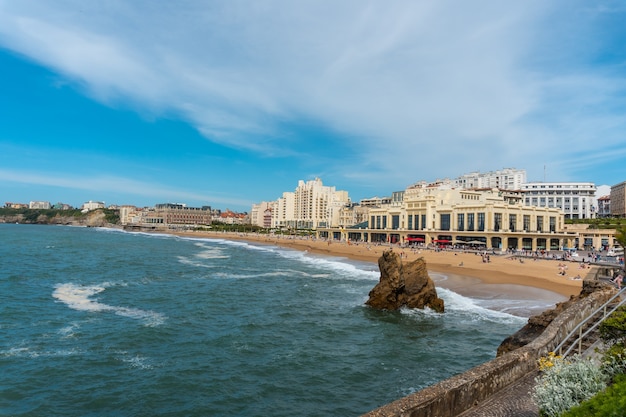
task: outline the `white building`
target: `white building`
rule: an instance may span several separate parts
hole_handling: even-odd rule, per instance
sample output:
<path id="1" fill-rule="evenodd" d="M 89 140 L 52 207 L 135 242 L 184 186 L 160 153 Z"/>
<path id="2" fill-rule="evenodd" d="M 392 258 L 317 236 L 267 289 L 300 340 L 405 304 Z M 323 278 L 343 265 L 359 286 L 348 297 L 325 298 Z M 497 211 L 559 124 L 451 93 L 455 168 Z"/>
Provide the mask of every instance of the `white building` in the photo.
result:
<path id="1" fill-rule="evenodd" d="M 588 182 L 530 182 L 522 185 L 521 189 L 522 191 L 525 205 L 541 207 L 558 208 L 564 213 L 566 219 L 588 219 L 596 217 L 597 209 L 595 205 L 595 196 L 596 188 L 595 184 Z"/>
<path id="2" fill-rule="evenodd" d="M 275 201 L 273 202 L 262 202 L 258 204 L 253 204 L 250 213 L 250 224 L 266 228 L 270 228 L 272 223 L 271 220 L 271 213 L 273 212 L 273 208 L 276 203 Z"/>
<path id="3" fill-rule="evenodd" d="M 29 209 L 49 209 L 51 208 L 51 204 L 50 202 L 42 201 L 30 201 L 29 204 Z"/>
<path id="4" fill-rule="evenodd" d="M 455 180 L 456 186 L 466 189 L 494 189 L 519 190 L 526 181 L 526 171 L 512 168 L 505 168 L 501 170 L 486 172 L 487 173 L 474 172 L 462 175 Z"/>
<path id="5" fill-rule="evenodd" d="M 295 227 L 294 217 L 295 219 L 295 196 L 293 192 L 284 192 L 282 197 L 276 200 L 273 208 L 272 217 L 272 227 Z"/>
<path id="6" fill-rule="evenodd" d="M 105 207 L 105 203 L 103 202 L 95 202 L 90 200 L 82 205 L 82 211 L 89 211 L 99 209 L 104 209 Z"/>
<path id="7" fill-rule="evenodd" d="M 295 192 L 286 192 L 274 203 L 272 215 L 272 227 L 287 227 L 301 229 L 314 229 L 318 227 L 333 227 L 339 224 L 343 207 L 351 203 L 347 191 L 338 191 L 333 187 L 323 185 L 321 179 L 317 178 L 307 182 L 300 180 Z"/>

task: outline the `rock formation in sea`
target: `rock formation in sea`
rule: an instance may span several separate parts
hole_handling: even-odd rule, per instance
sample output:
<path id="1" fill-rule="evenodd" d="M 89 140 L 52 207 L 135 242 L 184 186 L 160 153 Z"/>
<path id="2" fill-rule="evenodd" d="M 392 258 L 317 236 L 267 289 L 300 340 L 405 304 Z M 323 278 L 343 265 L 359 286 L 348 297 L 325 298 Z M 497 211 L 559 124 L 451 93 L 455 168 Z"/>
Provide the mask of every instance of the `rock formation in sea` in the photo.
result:
<path id="1" fill-rule="evenodd" d="M 397 253 L 390 250 L 384 252 L 378 261 L 379 269 L 381 274 L 379 283 L 370 291 L 368 300 L 366 304 L 377 309 L 396 310 L 404 306 L 411 308 L 423 308 L 428 307 L 438 312 L 444 312 L 444 303 L 442 299 L 438 298 L 435 286 L 428 274 L 425 260 L 421 258 L 405 264 Z"/>
<path id="2" fill-rule="evenodd" d="M 603 290 L 613 287 L 606 283 L 601 281 L 589 280 L 584 280 L 580 294 L 576 296 L 572 295 L 569 300 L 561 303 L 557 303 L 554 309 L 548 310 L 538 315 L 529 318 L 527 324 L 518 331 L 504 340 L 498 348 L 496 356 L 500 356 L 523 346 L 535 340 L 548 326 L 553 320 L 570 306 L 570 305 L 596 291 Z"/>

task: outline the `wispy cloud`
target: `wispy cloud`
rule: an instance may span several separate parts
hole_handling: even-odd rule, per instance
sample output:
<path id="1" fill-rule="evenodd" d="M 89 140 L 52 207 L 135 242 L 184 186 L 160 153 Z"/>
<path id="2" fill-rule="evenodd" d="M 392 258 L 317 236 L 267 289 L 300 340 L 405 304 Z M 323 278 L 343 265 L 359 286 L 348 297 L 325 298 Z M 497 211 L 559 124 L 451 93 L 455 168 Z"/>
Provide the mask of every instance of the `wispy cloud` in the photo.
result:
<path id="1" fill-rule="evenodd" d="M 0 43 L 66 75 L 99 100 L 110 103 L 129 100 L 145 111 L 177 115 L 195 126 L 208 140 L 265 155 L 301 155 L 303 144 L 287 130 L 302 120 L 318 123 L 339 136 L 363 169 L 402 181 L 408 168 L 423 177 L 456 174 L 469 170 L 519 166 L 538 173 L 546 162 L 577 157 L 582 151 L 598 159 L 598 131 L 607 145 L 624 143 L 624 83 L 614 59 L 608 59 L 607 37 L 624 37 L 624 29 L 609 26 L 606 34 L 595 30 L 603 17 L 610 24 L 621 11 L 610 0 L 597 9 L 588 9 L 585 2 L 425 2 L 301 1 L 209 2 L 192 0 L 168 3 L 110 1 L 105 3 L 68 0 L 57 2 L 0 2 Z M 569 39 L 589 39 L 589 43 L 568 44 Z M 310 153 L 323 154 L 310 142 Z"/>

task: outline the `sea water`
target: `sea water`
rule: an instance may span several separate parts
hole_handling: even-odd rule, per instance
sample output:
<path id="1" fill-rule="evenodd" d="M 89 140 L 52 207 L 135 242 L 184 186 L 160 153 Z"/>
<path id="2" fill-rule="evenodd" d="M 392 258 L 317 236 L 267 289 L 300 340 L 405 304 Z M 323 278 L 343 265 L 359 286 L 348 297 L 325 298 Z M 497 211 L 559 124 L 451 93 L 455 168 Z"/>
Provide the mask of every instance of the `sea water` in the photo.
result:
<path id="1" fill-rule="evenodd" d="M 0 224 L 0 415 L 32 416 L 356 416 L 494 358 L 501 341 L 524 325 L 529 314 L 551 307 L 560 296 L 546 292 L 522 299 L 504 286 L 489 288 L 481 297 L 469 298 L 440 285 L 438 293 L 445 303 L 446 312 L 440 315 L 429 310 L 376 311 L 363 305 L 380 276 L 376 265 L 288 250 L 274 246 L 215 239 L 195 239 L 153 234 L 129 233 L 110 229 Z M 452 277 L 430 273 L 436 283 L 449 284 Z"/>

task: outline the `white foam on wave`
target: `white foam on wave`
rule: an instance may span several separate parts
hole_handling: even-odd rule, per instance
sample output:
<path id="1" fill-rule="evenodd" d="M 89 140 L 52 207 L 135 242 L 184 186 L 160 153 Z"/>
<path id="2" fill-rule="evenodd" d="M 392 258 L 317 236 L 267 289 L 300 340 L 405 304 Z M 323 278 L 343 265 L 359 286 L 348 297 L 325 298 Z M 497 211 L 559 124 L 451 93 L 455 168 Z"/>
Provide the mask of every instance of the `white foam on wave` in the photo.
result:
<path id="1" fill-rule="evenodd" d="M 217 246 L 211 246 L 204 244 L 196 243 L 196 246 L 200 247 L 204 250 L 198 253 L 193 255 L 195 258 L 202 259 L 227 259 L 231 257 L 225 254 L 223 249 Z"/>
<path id="2" fill-rule="evenodd" d="M 314 274 L 308 273 L 304 271 L 293 270 L 289 269 L 290 270 L 278 270 L 269 272 L 259 273 L 244 274 L 222 273 L 218 273 L 213 276 L 221 278 L 238 279 L 249 279 L 253 278 L 276 277 L 292 277 L 297 276 L 309 278 L 327 278 L 332 275 L 329 273 L 324 273 Z"/>
<path id="3" fill-rule="evenodd" d="M 177 256 L 178 262 L 181 264 L 190 266 L 194 267 L 209 268 L 214 268 L 217 266 L 213 264 L 208 264 L 194 259 L 189 257 L 183 256 Z"/>
<path id="4" fill-rule="evenodd" d="M 155 367 L 149 362 L 151 362 L 149 358 L 141 355 L 129 355 L 128 352 L 122 351 L 117 359 L 127 364 L 132 368 L 142 369 L 152 369 Z"/>
<path id="5" fill-rule="evenodd" d="M 506 311 L 500 311 L 486 308 L 479 305 L 479 301 L 459 294 L 451 290 L 443 288 L 437 288 L 438 296 L 443 299 L 446 313 L 443 315 L 427 308 L 423 310 L 419 309 L 412 309 L 404 308 L 400 310 L 402 314 L 419 317 L 426 317 L 442 318 L 454 316 L 456 320 L 463 320 L 467 322 L 482 322 L 486 321 L 507 324 L 522 324 L 526 322 L 526 318 L 507 313 Z"/>
<path id="6" fill-rule="evenodd" d="M 54 298 L 64 303 L 71 308 L 80 311 L 99 312 L 110 311 L 118 315 L 140 320 L 147 326 L 156 326 L 162 324 L 165 320 L 165 316 L 160 313 L 133 308 L 113 306 L 99 302 L 90 298 L 95 295 L 102 292 L 108 287 L 112 286 L 111 282 L 98 285 L 85 286 L 69 283 L 58 284 L 52 294 Z"/>
<path id="7" fill-rule="evenodd" d="M 371 271 L 358 268 L 355 264 L 346 259 L 340 258 L 322 257 L 304 252 L 289 250 L 278 250 L 277 253 L 282 257 L 321 269 L 338 273 L 338 277 L 343 280 L 348 279 L 362 280 L 365 279 L 374 281 L 378 281 L 380 277 L 380 273 L 373 266 Z"/>
<path id="8" fill-rule="evenodd" d="M 308 274 L 307 277 L 332 277 L 333 273 L 337 273 L 337 277 L 343 280 L 348 279 L 362 280 L 365 279 L 375 281 L 379 281 L 380 275 L 376 267 L 373 265 L 371 270 L 366 270 L 358 268 L 355 264 L 348 260 L 343 258 L 324 257 L 297 250 L 287 249 L 272 245 L 252 244 L 250 242 L 221 239 L 185 238 L 190 240 L 203 241 L 221 244 L 233 247 L 243 248 L 249 250 L 275 254 L 283 258 L 291 260 L 329 272 L 325 272 L 318 274 Z M 258 277 L 258 274 L 249 276 L 244 274 L 240 276 L 232 276 L 241 278 Z"/>
<path id="9" fill-rule="evenodd" d="M 42 351 L 30 348 L 31 347 L 14 347 L 4 350 L 0 350 L 0 357 L 10 358 L 8 357 L 27 358 L 54 357 L 65 357 L 75 355 L 81 353 L 80 349 L 75 348 L 67 349 L 61 349 L 54 351 Z"/>

